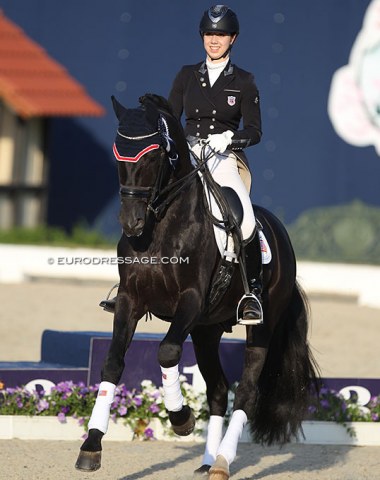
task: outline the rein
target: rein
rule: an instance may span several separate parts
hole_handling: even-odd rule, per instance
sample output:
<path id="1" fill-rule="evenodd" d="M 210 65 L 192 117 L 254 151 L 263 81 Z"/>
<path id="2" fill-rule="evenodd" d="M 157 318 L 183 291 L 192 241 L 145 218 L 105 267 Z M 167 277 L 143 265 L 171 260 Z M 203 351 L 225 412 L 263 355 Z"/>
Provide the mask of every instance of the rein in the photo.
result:
<path id="1" fill-rule="evenodd" d="M 210 158 L 211 154 L 209 156 L 205 157 L 201 160 L 196 156 L 197 166 L 190 172 L 181 178 L 174 182 L 168 185 L 160 191 L 158 191 L 156 196 L 148 205 L 148 210 L 152 211 L 156 218 L 161 218 L 162 214 L 166 209 L 169 205 L 176 197 L 181 191 L 189 185 L 196 175 L 205 165 Z M 165 196 L 167 195 L 166 199 L 160 198 Z M 155 207 L 153 206 L 158 203 L 158 206 Z"/>

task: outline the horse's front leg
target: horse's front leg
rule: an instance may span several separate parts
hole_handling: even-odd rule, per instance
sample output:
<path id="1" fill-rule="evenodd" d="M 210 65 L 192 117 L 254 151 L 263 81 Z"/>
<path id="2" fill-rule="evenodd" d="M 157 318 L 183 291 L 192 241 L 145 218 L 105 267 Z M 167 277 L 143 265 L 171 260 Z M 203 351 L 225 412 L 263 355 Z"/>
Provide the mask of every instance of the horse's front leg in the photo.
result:
<path id="1" fill-rule="evenodd" d="M 201 467 L 194 471 L 194 478 L 198 478 L 207 476 L 210 469 L 216 460 L 217 452 L 223 436 L 223 431 L 224 417 L 226 413 L 228 404 L 228 382 L 223 371 L 219 355 L 220 340 L 224 331 L 222 325 L 215 325 L 199 326 L 194 329 L 191 334 L 197 362 L 201 373 L 206 383 L 207 389 L 206 391 L 210 414 L 207 430 L 207 436 L 203 458 Z"/>
<path id="2" fill-rule="evenodd" d="M 209 471 L 209 480 L 228 480 L 230 477 L 229 468 L 236 456 L 238 443 L 248 419 L 248 416 L 255 407 L 257 383 L 263 368 L 267 354 L 270 334 L 265 325 L 252 327 L 252 326 L 247 327 L 247 341 L 245 351 L 245 357 L 242 377 L 236 390 L 233 411 L 227 430 L 218 448 L 215 462 Z"/>
<path id="3" fill-rule="evenodd" d="M 89 422 L 88 429 L 88 437 L 81 447 L 79 456 L 75 466 L 78 469 L 84 471 L 94 471 L 99 469 L 101 465 L 101 442 L 103 435 L 107 432 L 111 405 L 113 403 L 115 390 L 116 386 L 119 382 L 124 368 L 124 359 L 126 351 L 132 340 L 138 320 L 131 316 L 130 301 L 127 301 L 126 294 L 119 292 L 115 311 L 113 330 L 113 334 L 111 344 L 101 372 L 101 382 L 99 386 L 98 394 Z"/>
<path id="4" fill-rule="evenodd" d="M 172 425 L 173 430 L 177 435 L 186 436 L 193 432 L 195 425 L 195 418 L 189 406 L 185 405 L 179 378 L 179 363 L 182 353 L 182 348 L 183 344 L 196 321 L 197 315 L 193 313 L 200 311 L 199 299 L 194 291 L 194 295 L 187 295 L 182 301 L 170 325 L 168 332 L 160 344 L 158 355 L 158 360 L 161 368 L 164 393 L 164 400 L 165 406 L 169 413 L 169 419 Z"/>

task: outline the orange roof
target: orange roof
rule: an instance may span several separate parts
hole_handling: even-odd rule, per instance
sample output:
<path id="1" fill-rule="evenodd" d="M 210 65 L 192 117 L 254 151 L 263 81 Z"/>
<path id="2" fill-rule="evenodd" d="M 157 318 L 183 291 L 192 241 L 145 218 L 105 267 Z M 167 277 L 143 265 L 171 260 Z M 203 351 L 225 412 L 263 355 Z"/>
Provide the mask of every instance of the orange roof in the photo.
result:
<path id="1" fill-rule="evenodd" d="M 105 113 L 103 108 L 87 94 L 84 88 L 57 62 L 50 57 L 42 47 L 32 40 L 16 25 L 4 16 L 0 10 L 0 98 L 9 105 L 22 117 L 47 116 L 100 116 Z"/>

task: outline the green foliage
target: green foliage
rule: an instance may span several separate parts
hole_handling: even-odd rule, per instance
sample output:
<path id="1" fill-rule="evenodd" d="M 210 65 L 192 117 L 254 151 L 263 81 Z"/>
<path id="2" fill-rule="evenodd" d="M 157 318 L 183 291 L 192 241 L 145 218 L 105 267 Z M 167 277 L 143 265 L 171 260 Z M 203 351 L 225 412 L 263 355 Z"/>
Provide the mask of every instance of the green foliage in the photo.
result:
<path id="1" fill-rule="evenodd" d="M 369 206 L 359 201 L 355 201 L 347 205 L 313 209 L 305 212 L 292 224 L 287 227 L 297 258 L 305 260 L 344 263 L 380 264 L 380 225 L 380 208 Z"/>
<path id="2" fill-rule="evenodd" d="M 74 226 L 70 235 L 64 229 L 57 227 L 45 226 L 41 226 L 33 228 L 17 227 L 7 230 L 0 230 L 0 243 L 15 244 L 44 245 L 55 246 L 53 245 L 73 247 L 83 246 L 88 247 L 111 248 L 115 248 L 115 244 L 117 243 L 117 239 L 107 238 L 97 231 L 91 229 L 82 223 Z"/>

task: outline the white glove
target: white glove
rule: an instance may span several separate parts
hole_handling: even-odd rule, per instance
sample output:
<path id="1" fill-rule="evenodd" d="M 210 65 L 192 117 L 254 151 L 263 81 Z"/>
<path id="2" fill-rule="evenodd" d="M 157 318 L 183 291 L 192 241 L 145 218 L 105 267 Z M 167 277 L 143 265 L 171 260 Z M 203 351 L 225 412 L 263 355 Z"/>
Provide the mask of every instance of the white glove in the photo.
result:
<path id="1" fill-rule="evenodd" d="M 217 153 L 224 153 L 231 142 L 231 140 L 234 134 L 232 131 L 228 130 L 220 134 L 211 134 L 208 136 L 208 140 L 207 142 L 210 148 L 216 152 Z"/>

